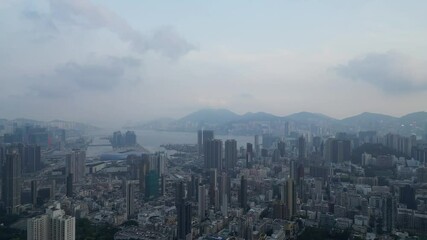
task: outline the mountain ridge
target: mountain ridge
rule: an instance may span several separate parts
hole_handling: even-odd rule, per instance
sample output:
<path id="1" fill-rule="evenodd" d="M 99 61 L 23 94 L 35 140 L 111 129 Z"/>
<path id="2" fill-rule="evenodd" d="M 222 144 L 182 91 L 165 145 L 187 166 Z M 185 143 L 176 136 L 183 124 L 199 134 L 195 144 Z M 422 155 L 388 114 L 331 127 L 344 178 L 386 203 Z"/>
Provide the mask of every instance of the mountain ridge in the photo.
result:
<path id="1" fill-rule="evenodd" d="M 313 124 L 335 129 L 338 131 L 344 131 L 349 130 L 354 131 L 371 130 L 386 131 L 390 129 L 398 128 L 404 125 L 416 124 L 421 131 L 425 125 L 427 128 L 427 112 L 423 111 L 406 114 L 400 117 L 397 117 L 379 113 L 365 112 L 352 116 L 341 119 L 334 118 L 321 113 L 316 113 L 304 111 L 291 114 L 284 116 L 280 116 L 265 112 L 249 112 L 242 114 L 235 113 L 227 109 L 221 108 L 218 109 L 212 108 L 198 110 L 167 124 L 163 124 L 161 130 L 171 129 L 176 130 L 192 131 L 201 127 L 217 129 L 226 133 L 232 131 L 237 125 L 254 123 L 261 124 L 292 122 L 299 125 L 309 126 Z M 149 127 L 144 125 L 134 126 L 135 128 L 150 129 L 157 128 L 151 124 Z"/>

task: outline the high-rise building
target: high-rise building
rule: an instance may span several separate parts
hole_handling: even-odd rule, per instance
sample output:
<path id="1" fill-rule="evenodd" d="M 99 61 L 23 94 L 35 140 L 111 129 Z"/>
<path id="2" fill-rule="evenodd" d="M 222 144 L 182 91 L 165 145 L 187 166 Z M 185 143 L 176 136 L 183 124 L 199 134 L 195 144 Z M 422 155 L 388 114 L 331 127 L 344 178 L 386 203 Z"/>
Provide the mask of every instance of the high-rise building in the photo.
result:
<path id="1" fill-rule="evenodd" d="M 73 182 L 76 183 L 83 181 L 85 176 L 86 152 L 82 150 L 78 149 L 73 149 L 72 152 L 68 153 L 66 156 L 66 176 L 68 176 L 68 174 L 72 174 L 73 178 Z"/>
<path id="2" fill-rule="evenodd" d="M 255 135 L 254 138 L 255 152 L 255 156 L 258 157 L 260 156 L 261 152 L 260 137 L 259 135 Z"/>
<path id="3" fill-rule="evenodd" d="M 211 139 L 213 140 L 209 140 L 205 141 L 204 152 L 205 168 L 208 169 L 214 168 L 218 170 L 218 171 L 222 171 L 223 168 L 222 163 L 222 141 L 217 139 Z"/>
<path id="4" fill-rule="evenodd" d="M 249 153 L 253 154 L 253 147 L 252 143 L 247 143 L 246 145 L 246 149 L 247 153 Z"/>
<path id="5" fill-rule="evenodd" d="M 198 187 L 198 216 L 201 222 L 203 218 L 204 219 L 207 207 L 206 200 L 206 190 L 205 185 L 201 184 Z"/>
<path id="6" fill-rule="evenodd" d="M 21 204 L 21 158 L 18 152 L 14 149 L 10 149 L 10 152 L 5 154 L 5 158 L 3 163 L 2 172 L 2 199 L 5 206 L 6 212 L 9 214 L 17 214 L 17 206 Z"/>
<path id="7" fill-rule="evenodd" d="M 243 208 L 243 211 L 246 212 L 247 206 L 247 181 L 243 175 L 241 178 L 240 184 L 239 199 L 239 204 L 240 208 Z"/>
<path id="8" fill-rule="evenodd" d="M 183 181 L 179 181 L 175 183 L 175 204 L 177 205 L 181 200 L 186 198 L 185 187 L 184 183 Z"/>
<path id="9" fill-rule="evenodd" d="M 292 219 L 291 218 L 296 215 L 296 195 L 295 182 L 293 179 L 289 178 L 286 183 L 286 203 L 288 216 L 288 219 Z"/>
<path id="10" fill-rule="evenodd" d="M 177 205 L 177 234 L 178 240 L 183 240 L 192 239 L 192 219 L 191 204 L 184 199 L 181 199 Z"/>
<path id="11" fill-rule="evenodd" d="M 277 145 L 278 151 L 279 149 L 280 157 L 284 157 L 285 155 L 286 150 L 286 146 L 285 142 L 281 141 L 279 141 Z"/>
<path id="12" fill-rule="evenodd" d="M 51 181 L 51 191 L 50 189 L 51 195 L 50 193 L 51 197 L 51 200 L 54 200 L 55 199 L 56 191 L 56 181 L 57 180 L 53 179 Z"/>
<path id="13" fill-rule="evenodd" d="M 285 219 L 286 213 L 286 206 L 284 202 L 282 201 L 275 201 L 273 204 L 273 219 Z"/>
<path id="14" fill-rule="evenodd" d="M 54 240 L 74 240 L 75 238 L 75 218 L 71 216 L 65 215 L 65 211 L 56 209 L 55 210 L 51 209 L 47 211 L 51 219 L 51 227 L 50 225 L 51 233 L 51 239 Z"/>
<path id="15" fill-rule="evenodd" d="M 41 167 L 41 147 L 36 145 L 28 145 L 22 147 L 22 152 L 20 152 L 21 157 L 22 159 L 22 163 L 23 171 L 26 173 L 32 173 L 38 171 Z"/>
<path id="16" fill-rule="evenodd" d="M 59 203 L 54 204 L 56 205 L 51 206 L 46 210 L 46 214 L 31 218 L 27 220 L 27 240 L 75 240 L 75 218 L 71 216 L 65 215 L 64 210 L 60 209 Z"/>
<path id="17" fill-rule="evenodd" d="M 236 165 L 237 161 L 237 144 L 236 140 L 232 139 L 230 139 L 225 141 L 225 165 L 227 170 L 233 169 Z"/>
<path id="18" fill-rule="evenodd" d="M 163 175 L 161 177 L 161 194 L 163 197 L 166 193 L 166 177 L 167 176 Z"/>
<path id="19" fill-rule="evenodd" d="M 328 161 L 336 163 L 340 163 L 346 161 L 350 161 L 351 159 L 351 142 L 350 140 L 334 139 L 327 139 L 325 144 L 324 147 L 324 156 L 326 161 Z"/>
<path id="20" fill-rule="evenodd" d="M 397 212 L 396 202 L 395 198 L 390 195 L 383 198 L 382 209 L 383 230 L 384 231 L 389 233 L 393 231 L 395 229 L 396 223 L 396 219 L 397 215 L 396 210 Z"/>
<path id="21" fill-rule="evenodd" d="M 228 211 L 228 201 L 230 193 L 230 188 L 229 184 L 230 182 L 227 173 L 223 172 L 219 177 L 219 186 L 218 190 L 219 196 L 219 203 L 221 211 L 222 212 L 224 216 L 226 216 Z"/>
<path id="22" fill-rule="evenodd" d="M 306 161 L 305 160 L 307 156 L 306 141 L 304 137 L 302 136 L 301 135 L 298 139 L 298 158 L 300 162 Z"/>
<path id="23" fill-rule="evenodd" d="M 135 132 L 131 131 L 127 131 L 125 134 L 125 146 L 135 146 L 136 144 L 136 136 Z"/>
<path id="24" fill-rule="evenodd" d="M 30 184 L 31 186 L 31 202 L 33 206 L 33 209 L 37 204 L 37 193 L 38 189 L 37 184 L 37 180 L 32 180 Z"/>
<path id="25" fill-rule="evenodd" d="M 68 197 L 72 197 L 73 195 L 73 174 L 71 173 L 69 173 L 66 178 L 66 196 Z"/>
<path id="26" fill-rule="evenodd" d="M 289 122 L 285 122 L 284 129 L 284 133 L 285 137 L 288 137 L 290 134 L 290 126 Z"/>
<path id="27" fill-rule="evenodd" d="M 188 185 L 187 198 L 192 200 L 193 201 L 197 201 L 198 195 L 198 187 L 200 183 L 200 178 L 197 176 L 193 174 L 191 176 L 191 180 L 189 181 L 187 187 Z"/>
<path id="28" fill-rule="evenodd" d="M 183 181 L 180 181 L 176 183 L 175 203 L 177 211 L 177 235 L 178 239 L 191 239 L 191 218 L 192 214 L 191 209 L 191 205 L 187 200 L 185 192 L 185 188 L 184 183 Z"/>
<path id="29" fill-rule="evenodd" d="M 165 169 L 166 161 L 166 157 L 164 153 L 158 152 L 154 154 L 143 154 L 143 159 L 147 159 L 145 160 L 149 162 L 149 171 L 153 170 L 156 171 L 159 176 L 165 174 L 166 168 Z"/>
<path id="30" fill-rule="evenodd" d="M 126 182 L 126 216 L 128 220 L 133 216 L 135 212 L 134 203 L 134 184 L 130 182 Z"/>
<path id="31" fill-rule="evenodd" d="M 48 216 L 49 215 L 44 214 L 28 219 L 27 222 L 27 239 L 30 240 L 46 240 L 51 239 L 49 226 L 50 226 L 50 220 Z"/>
<path id="32" fill-rule="evenodd" d="M 198 149 L 199 155 L 201 155 L 205 153 L 204 150 L 205 143 L 206 141 L 214 139 L 214 132 L 211 130 L 199 130 L 198 133 Z"/>
<path id="33" fill-rule="evenodd" d="M 150 170 L 146 176 L 145 185 L 145 198 L 148 199 L 153 199 L 158 197 L 159 193 L 159 176 L 156 170 Z"/>
<path id="34" fill-rule="evenodd" d="M 415 189 L 412 187 L 408 185 L 407 185 L 403 187 L 400 187 L 399 200 L 400 203 L 405 204 L 408 209 L 411 209 L 416 210 L 417 208 L 417 204 L 415 198 Z"/>
<path id="35" fill-rule="evenodd" d="M 217 172 L 218 174 L 217 169 L 210 169 L 209 172 L 209 205 L 215 207 L 215 209 L 218 209 L 219 207 L 218 185 L 218 182 L 217 177 L 218 179 Z"/>
<path id="36" fill-rule="evenodd" d="M 293 160 L 292 159 L 289 163 L 289 178 L 294 179 L 298 178 L 297 177 L 296 174 L 297 176 L 297 169 L 296 162 Z"/>
<path id="37" fill-rule="evenodd" d="M 148 175 L 149 169 L 149 162 L 150 162 L 149 158 L 150 158 L 148 154 L 143 154 L 141 160 L 140 158 L 138 166 L 139 174 L 138 173 L 139 181 L 139 189 L 140 193 L 144 193 L 146 184 L 145 185 L 146 177 L 147 173 Z"/>

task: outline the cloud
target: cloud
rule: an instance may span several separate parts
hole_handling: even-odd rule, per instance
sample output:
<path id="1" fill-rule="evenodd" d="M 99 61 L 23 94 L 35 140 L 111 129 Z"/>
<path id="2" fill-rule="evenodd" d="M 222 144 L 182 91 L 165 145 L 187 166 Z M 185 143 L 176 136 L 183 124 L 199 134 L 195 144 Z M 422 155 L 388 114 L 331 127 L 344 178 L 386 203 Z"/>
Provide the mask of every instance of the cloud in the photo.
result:
<path id="1" fill-rule="evenodd" d="M 401 54 L 392 51 L 384 53 L 371 53 L 361 58 L 357 58 L 349 61 L 347 64 L 338 66 L 333 69 L 341 76 L 355 81 L 366 82 L 387 93 L 401 94 L 414 92 L 418 92 L 427 90 L 427 79 L 424 73 L 418 74 L 422 70 L 414 60 Z"/>
<path id="2" fill-rule="evenodd" d="M 128 72 L 140 66 L 140 60 L 128 57 L 121 58 L 115 57 L 108 57 L 99 60 L 95 63 L 82 64 L 74 62 L 68 62 L 56 67 L 52 74 L 39 76 L 36 80 L 37 84 L 31 86 L 30 88 L 35 95 L 47 98 L 56 98 L 73 96 L 81 91 L 100 92 L 110 91 L 121 84 L 131 84 L 138 77 L 132 76 L 128 76 Z"/>
<path id="3" fill-rule="evenodd" d="M 167 26 L 157 28 L 150 34 L 144 34 L 136 30 L 129 25 L 127 21 L 104 6 L 94 4 L 88 0 L 48 0 L 49 4 L 49 11 L 45 13 L 41 13 L 33 10 L 24 12 L 24 16 L 32 21 L 36 20 L 51 27 L 59 26 L 63 24 L 82 27 L 90 29 L 106 29 L 115 34 L 123 41 L 129 43 L 132 48 L 139 53 L 143 54 L 149 51 L 154 51 L 172 59 L 177 59 L 185 55 L 196 48 L 190 43 L 176 32 L 173 27 Z"/>

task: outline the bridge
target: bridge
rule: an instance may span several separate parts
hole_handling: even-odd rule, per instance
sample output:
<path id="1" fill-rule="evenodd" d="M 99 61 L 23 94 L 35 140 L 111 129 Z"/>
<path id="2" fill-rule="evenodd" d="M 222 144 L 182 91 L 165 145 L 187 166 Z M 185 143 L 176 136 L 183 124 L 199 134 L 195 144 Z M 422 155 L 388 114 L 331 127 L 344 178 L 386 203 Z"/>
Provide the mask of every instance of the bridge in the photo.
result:
<path id="1" fill-rule="evenodd" d="M 112 147 L 112 145 L 110 144 L 90 144 L 87 146 L 92 147 L 105 146 Z"/>

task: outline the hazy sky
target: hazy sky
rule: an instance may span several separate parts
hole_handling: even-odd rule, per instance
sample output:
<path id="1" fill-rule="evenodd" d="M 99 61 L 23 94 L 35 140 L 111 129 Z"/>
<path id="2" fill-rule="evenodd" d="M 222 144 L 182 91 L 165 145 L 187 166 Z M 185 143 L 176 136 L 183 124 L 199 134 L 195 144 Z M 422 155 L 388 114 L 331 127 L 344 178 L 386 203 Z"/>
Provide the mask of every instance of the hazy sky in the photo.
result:
<path id="1" fill-rule="evenodd" d="M 62 119 L 87 122 L 103 126 L 120 125 L 163 117 L 181 117 L 191 112 L 205 107 L 226 108 L 239 113 L 263 111 L 281 115 L 302 111 L 320 112 L 337 118 L 341 118 L 367 111 L 385 113 L 399 116 L 409 112 L 427 110 L 427 1 L 359 0 L 242 1 L 236 0 L 197 1 L 57 0 L 0 0 L 0 117 L 7 118 L 27 117 L 42 120 Z"/>

